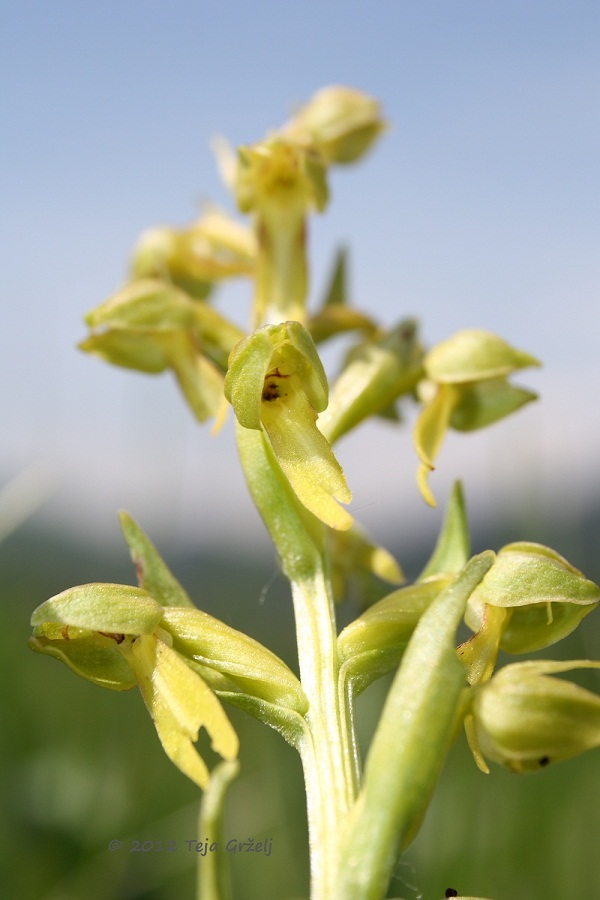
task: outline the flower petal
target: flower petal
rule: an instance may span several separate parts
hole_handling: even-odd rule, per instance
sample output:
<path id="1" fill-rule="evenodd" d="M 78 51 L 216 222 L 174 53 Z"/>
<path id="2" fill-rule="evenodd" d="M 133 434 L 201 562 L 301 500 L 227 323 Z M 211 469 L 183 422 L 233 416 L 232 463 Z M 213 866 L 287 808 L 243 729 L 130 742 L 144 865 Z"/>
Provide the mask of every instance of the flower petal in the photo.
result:
<path id="1" fill-rule="evenodd" d="M 194 747 L 200 728 L 204 727 L 210 735 L 212 748 L 227 760 L 236 759 L 238 751 L 238 738 L 216 696 L 195 672 L 191 670 L 181 658 L 154 635 L 144 635 L 131 646 L 128 659 L 137 676 L 141 691 L 166 754 L 178 768 L 200 787 L 206 788 L 210 776 L 206 765 Z"/>

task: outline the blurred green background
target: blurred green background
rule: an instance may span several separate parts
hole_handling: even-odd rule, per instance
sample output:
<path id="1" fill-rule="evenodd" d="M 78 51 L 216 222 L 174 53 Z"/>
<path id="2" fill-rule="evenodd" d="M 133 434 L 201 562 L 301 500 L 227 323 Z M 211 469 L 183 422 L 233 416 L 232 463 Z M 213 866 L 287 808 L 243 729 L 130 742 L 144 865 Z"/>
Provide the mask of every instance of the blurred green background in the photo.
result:
<path id="1" fill-rule="evenodd" d="M 9 536 L 0 547 L 3 624 L 1 639 L 2 802 L 0 817 L 0 896 L 22 900 L 183 900 L 194 896 L 196 854 L 185 843 L 197 837 L 197 790 L 166 760 L 138 692 L 107 692 L 79 679 L 56 661 L 31 653 L 26 646 L 31 610 L 47 597 L 75 583 L 91 581 L 134 581 L 125 546 L 120 554 L 85 545 L 74 536 L 36 527 L 35 519 Z M 487 778 L 476 769 L 462 737 L 452 750 L 421 834 L 397 868 L 390 897 L 440 899 L 447 887 L 494 900 L 581 899 L 595 897 L 600 880 L 598 778 L 600 759 L 596 752 L 530 776 L 513 776 L 495 767 Z M 230 854 L 234 899 L 247 900 L 269 897 L 291 900 L 308 896 L 308 863 L 301 769 L 296 755 L 275 733 L 233 710 L 230 715 L 241 736 L 242 773 L 230 791 L 225 829 L 227 838 L 272 840 L 272 854 Z M 160 548 L 199 606 L 263 640 L 294 665 L 293 632 L 286 586 L 272 559 L 193 558 Z M 475 550 L 523 537 L 549 542 L 597 581 L 600 577 L 598 559 L 593 557 L 600 533 L 599 511 L 589 508 L 576 532 L 517 520 L 497 524 L 493 532 L 476 524 Z M 591 614 L 576 635 L 544 654 L 569 658 L 600 655 L 597 615 Z M 358 702 L 362 743 L 366 744 L 388 684 L 374 685 Z M 410 574 L 416 573 L 431 547 L 432 535 L 415 535 L 400 559 Z M 155 842 L 152 851 L 134 851 L 135 842 Z M 111 839 L 124 842 L 121 850 L 108 850 Z M 342 620 L 354 612 L 340 609 Z M 174 840 L 176 851 L 165 849 Z"/>

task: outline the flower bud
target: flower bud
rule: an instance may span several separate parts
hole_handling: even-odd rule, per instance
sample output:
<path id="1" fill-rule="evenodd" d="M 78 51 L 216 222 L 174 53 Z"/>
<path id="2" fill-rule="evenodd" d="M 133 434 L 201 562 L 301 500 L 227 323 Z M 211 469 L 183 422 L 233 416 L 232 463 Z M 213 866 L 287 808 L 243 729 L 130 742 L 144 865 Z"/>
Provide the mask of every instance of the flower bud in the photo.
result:
<path id="1" fill-rule="evenodd" d="M 476 689 L 472 707 L 477 741 L 484 756 L 518 773 L 536 771 L 551 763 L 567 759 L 592 748 L 600 746 L 600 697 L 574 684 L 548 675 L 578 668 L 600 667 L 600 663 L 583 660 L 570 662 L 532 661 L 508 665 L 496 673 L 491 680 Z"/>
<path id="2" fill-rule="evenodd" d="M 328 165 L 333 163 L 346 164 L 354 162 L 364 155 L 386 126 L 381 116 L 379 103 L 367 94 L 351 88 L 342 86 L 331 86 L 318 91 L 308 103 L 300 109 L 285 129 L 286 134 L 315 147 Z"/>

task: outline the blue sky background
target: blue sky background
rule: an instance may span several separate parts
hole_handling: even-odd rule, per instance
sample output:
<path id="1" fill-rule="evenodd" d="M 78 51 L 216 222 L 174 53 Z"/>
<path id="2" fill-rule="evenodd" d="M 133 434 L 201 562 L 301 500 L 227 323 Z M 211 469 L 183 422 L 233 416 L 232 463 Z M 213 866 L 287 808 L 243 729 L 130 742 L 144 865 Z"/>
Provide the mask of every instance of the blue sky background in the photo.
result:
<path id="1" fill-rule="evenodd" d="M 2 483 L 24 469 L 51 474 L 54 492 L 41 515 L 92 534 L 97 530 L 117 536 L 115 509 L 127 507 L 147 528 L 189 541 L 240 540 L 249 507 L 233 453 L 231 426 L 215 439 L 191 420 L 169 377 L 150 378 L 106 366 L 72 349 L 85 334 L 81 315 L 120 286 L 129 252 L 139 233 L 151 224 L 186 224 L 208 199 L 234 210 L 217 174 L 208 141 L 219 132 L 234 144 L 255 141 L 322 85 L 344 82 L 378 96 L 392 127 L 364 164 L 331 174 L 332 202 L 327 213 L 311 222 L 314 297 L 322 287 L 333 252 L 340 241 L 351 245 L 353 300 L 389 322 L 417 313 L 429 344 L 467 326 L 488 328 L 544 360 L 544 369 L 523 373 L 517 381 L 541 392 L 544 401 L 482 434 L 449 437 L 431 484 L 443 502 L 453 476 L 463 476 L 473 503 L 488 509 L 523 498 L 542 515 L 555 495 L 567 516 L 597 490 L 600 243 L 599 117 L 600 85 L 600 4 L 523 0 L 321 2 L 168 0 L 4 2 L 0 6 L 2 142 L 0 393 Z M 419 522 L 432 515 L 417 498 L 409 433 L 373 427 L 340 445 L 340 455 L 355 496 L 356 515 L 383 539 L 408 513 Z M 249 291 L 239 286 L 223 292 L 223 307 L 245 323 Z"/>

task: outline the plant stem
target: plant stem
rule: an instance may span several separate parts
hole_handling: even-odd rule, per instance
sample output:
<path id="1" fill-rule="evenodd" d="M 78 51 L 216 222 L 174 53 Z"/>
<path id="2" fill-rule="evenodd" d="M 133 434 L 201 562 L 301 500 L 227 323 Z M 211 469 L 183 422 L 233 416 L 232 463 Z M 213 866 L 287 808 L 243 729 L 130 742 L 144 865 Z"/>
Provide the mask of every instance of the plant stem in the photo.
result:
<path id="1" fill-rule="evenodd" d="M 292 587 L 297 634 L 301 682 L 310 704 L 307 716 L 308 732 L 300 748 L 305 777 L 311 865 L 311 900 L 326 900 L 332 895 L 338 864 L 340 834 L 354 799 L 357 787 L 354 779 L 352 741 L 346 711 L 340 702 L 338 687 L 339 666 L 336 643 L 335 621 L 332 598 L 327 579 L 321 574 L 310 582 L 292 583 Z"/>

